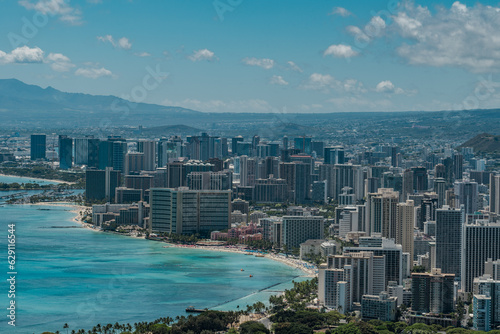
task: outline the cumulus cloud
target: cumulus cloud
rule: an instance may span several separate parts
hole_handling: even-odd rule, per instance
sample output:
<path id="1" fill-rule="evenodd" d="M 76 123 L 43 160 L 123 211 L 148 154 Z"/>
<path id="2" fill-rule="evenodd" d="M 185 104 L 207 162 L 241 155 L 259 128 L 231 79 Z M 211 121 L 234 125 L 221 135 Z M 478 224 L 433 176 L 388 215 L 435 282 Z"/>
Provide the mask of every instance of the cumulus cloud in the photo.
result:
<path id="1" fill-rule="evenodd" d="M 271 84 L 285 86 L 289 84 L 282 76 L 277 75 L 273 75 L 270 80 L 270 82 Z"/>
<path id="2" fill-rule="evenodd" d="M 342 44 L 337 44 L 339 45 L 332 45 L 327 48 L 324 52 L 324 56 L 328 56 L 329 55 L 340 58 L 350 58 L 358 55 L 357 51 L 353 50 L 351 46 Z"/>
<path id="3" fill-rule="evenodd" d="M 27 46 L 23 46 L 15 49 L 8 53 L 0 50 L 0 63 L 4 64 L 17 63 L 42 63 L 44 60 L 44 51 L 37 47 L 31 48 Z"/>
<path id="4" fill-rule="evenodd" d="M 250 58 L 247 57 L 242 60 L 243 63 L 250 66 L 257 66 L 265 69 L 268 70 L 274 67 L 276 62 L 272 59 L 265 58 L 261 59 L 255 58 L 254 57 Z"/>
<path id="5" fill-rule="evenodd" d="M 109 43 L 114 47 L 117 48 L 127 50 L 131 49 L 132 45 L 128 38 L 124 37 L 121 38 L 117 40 L 114 39 L 112 35 L 107 35 L 103 36 L 98 36 L 97 39 L 102 42 Z"/>
<path id="6" fill-rule="evenodd" d="M 193 62 L 205 60 L 209 61 L 216 60 L 215 53 L 207 49 L 201 49 L 193 52 L 193 54 L 188 57 Z"/>
<path id="7" fill-rule="evenodd" d="M 45 15 L 58 16 L 60 20 L 73 25 L 78 25 L 82 23 L 81 19 L 81 11 L 70 6 L 69 1 L 61 0 L 41 0 L 37 1 L 25 0 L 20 0 L 19 4 L 29 10 L 34 10 L 41 13 Z"/>
<path id="8" fill-rule="evenodd" d="M 289 69 L 294 71 L 302 73 L 303 71 L 299 66 L 292 61 L 288 61 L 287 64 Z"/>
<path id="9" fill-rule="evenodd" d="M 478 3 L 470 7 L 456 0 L 450 7 L 440 7 L 432 11 L 426 6 L 417 5 L 411 1 L 403 1 L 397 11 L 387 22 L 379 17 L 373 17 L 367 25 L 363 28 L 352 26 L 347 27 L 347 32 L 351 34 L 359 41 L 365 42 L 370 41 L 378 37 L 387 36 L 397 43 L 394 47 L 399 56 L 411 64 L 438 67 L 448 66 L 462 68 L 474 73 L 495 72 L 500 71 L 500 39 L 497 34 L 500 29 L 500 6 L 491 6 Z"/>
<path id="10" fill-rule="evenodd" d="M 93 79 L 96 79 L 102 77 L 109 77 L 113 76 L 113 73 L 103 67 L 100 68 L 96 67 L 87 67 L 85 68 L 79 68 L 75 71 L 75 75 Z"/>
<path id="11" fill-rule="evenodd" d="M 338 15 L 344 17 L 352 16 L 352 13 L 346 9 L 342 7 L 334 7 L 331 12 L 330 15 Z"/>
<path id="12" fill-rule="evenodd" d="M 408 95 L 413 95 L 417 93 L 416 90 L 405 90 L 399 87 L 396 87 L 392 82 L 388 80 L 385 80 L 378 83 L 375 88 L 375 91 L 379 93 L 395 94 L 399 95 L 403 94 Z"/>
<path id="13" fill-rule="evenodd" d="M 302 89 L 311 90 L 317 90 L 322 92 L 327 93 L 332 89 L 337 91 L 349 93 L 362 93 L 366 92 L 363 83 L 355 79 L 347 79 L 343 81 L 335 79 L 334 77 L 328 74 L 312 73 L 306 81 L 301 87 Z"/>
<path id="14" fill-rule="evenodd" d="M 38 47 L 31 48 L 27 46 L 22 46 L 24 47 L 19 47 L 13 50 L 9 53 L 0 50 L 0 64 L 11 64 L 42 63 L 49 64 L 51 68 L 55 71 L 60 72 L 66 72 L 75 66 L 68 57 L 60 53 L 50 53 L 46 58 L 44 55 L 44 51 Z"/>
<path id="15" fill-rule="evenodd" d="M 367 24 L 362 28 L 355 26 L 350 26 L 346 27 L 346 31 L 353 36 L 354 36 L 356 43 L 365 43 L 369 42 L 374 38 L 382 36 L 385 31 L 386 27 L 386 22 L 379 16 L 373 16 Z"/>
<path id="16" fill-rule="evenodd" d="M 62 54 L 58 53 L 51 53 L 46 57 L 46 62 L 50 64 L 51 68 L 55 71 L 60 72 L 66 72 L 68 71 L 75 66 L 71 61 L 69 58 Z"/>

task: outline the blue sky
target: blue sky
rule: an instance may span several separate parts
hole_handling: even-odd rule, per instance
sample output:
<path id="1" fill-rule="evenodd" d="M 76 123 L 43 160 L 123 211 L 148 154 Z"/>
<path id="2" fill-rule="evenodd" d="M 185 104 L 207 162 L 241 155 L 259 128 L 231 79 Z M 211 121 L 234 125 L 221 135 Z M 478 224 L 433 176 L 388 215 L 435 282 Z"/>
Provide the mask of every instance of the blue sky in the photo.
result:
<path id="1" fill-rule="evenodd" d="M 492 108 L 500 106 L 500 8 L 498 2 L 452 1 L 338 1 L 190 0 L 151 1 L 127 0 L 24 0 L 20 1 L 0 0 L 0 78 L 14 78 L 44 87 L 49 86 L 65 91 L 104 95 L 114 95 L 135 101 L 179 106 L 209 112 L 331 112 L 433 110 Z"/>

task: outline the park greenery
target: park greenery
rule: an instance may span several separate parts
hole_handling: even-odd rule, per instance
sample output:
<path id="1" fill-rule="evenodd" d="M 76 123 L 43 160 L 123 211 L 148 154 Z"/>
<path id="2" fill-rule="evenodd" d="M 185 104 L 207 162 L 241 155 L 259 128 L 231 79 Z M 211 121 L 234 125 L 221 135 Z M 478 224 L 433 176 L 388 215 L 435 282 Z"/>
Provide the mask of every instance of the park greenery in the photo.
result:
<path id="1" fill-rule="evenodd" d="M 24 167 L 0 167 L 0 174 L 10 175 L 22 177 L 34 178 L 52 180 L 59 180 L 64 182 L 75 183 L 68 187 L 71 187 L 76 189 L 85 188 L 85 174 L 82 172 L 68 172 L 55 169 L 48 166 L 40 165 Z"/>

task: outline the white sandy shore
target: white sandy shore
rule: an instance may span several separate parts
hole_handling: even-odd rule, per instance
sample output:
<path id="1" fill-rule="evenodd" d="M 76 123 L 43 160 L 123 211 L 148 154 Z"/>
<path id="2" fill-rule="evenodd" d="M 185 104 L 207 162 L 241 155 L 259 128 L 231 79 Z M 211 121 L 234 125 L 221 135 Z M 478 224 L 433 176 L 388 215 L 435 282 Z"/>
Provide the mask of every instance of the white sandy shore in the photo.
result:
<path id="1" fill-rule="evenodd" d="M 97 231 L 91 224 L 84 223 L 82 220 L 87 210 L 91 210 L 91 207 L 83 206 L 68 202 L 39 202 L 32 204 L 24 204 L 27 205 L 50 206 L 65 207 L 70 208 L 70 211 L 77 215 L 72 219 L 86 228 Z M 271 254 L 264 254 L 265 258 L 280 262 L 291 267 L 301 270 L 305 273 L 305 276 L 312 277 L 317 277 L 316 269 L 310 268 L 311 264 L 301 260 L 289 258 L 281 255 Z M 213 246 L 183 245 L 166 243 L 169 247 L 184 248 L 193 248 L 202 250 L 224 252 L 228 252 L 242 254 L 250 254 L 253 256 L 260 253 L 252 253 L 237 247 Z"/>
<path id="2" fill-rule="evenodd" d="M 301 270 L 309 277 L 316 277 L 316 269 L 312 269 L 310 263 L 296 259 L 294 259 L 280 255 L 272 254 L 264 254 L 264 257 L 270 259 L 277 261 L 294 268 Z M 250 254 L 254 256 L 261 253 L 252 253 L 236 247 L 214 246 L 183 245 L 173 244 L 167 244 L 171 247 L 184 248 L 192 248 L 206 250 L 210 251 L 227 252 L 243 254 Z"/>
<path id="3" fill-rule="evenodd" d="M 46 179 L 32 177 L 26 176 L 11 175 L 5 174 L 0 173 L 0 176 L 11 177 L 25 178 L 30 180 L 39 181 L 45 181 L 49 182 L 58 183 L 75 184 L 75 182 L 70 182 L 58 180 Z"/>

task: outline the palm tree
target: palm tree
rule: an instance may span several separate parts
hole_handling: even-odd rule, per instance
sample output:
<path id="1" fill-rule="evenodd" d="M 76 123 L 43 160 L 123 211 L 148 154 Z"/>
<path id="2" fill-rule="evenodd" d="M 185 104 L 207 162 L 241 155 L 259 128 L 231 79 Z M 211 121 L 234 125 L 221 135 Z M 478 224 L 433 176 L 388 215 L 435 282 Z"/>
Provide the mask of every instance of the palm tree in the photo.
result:
<path id="1" fill-rule="evenodd" d="M 68 330 L 69 326 L 68 323 L 65 323 L 63 327 L 63 329 L 66 329 L 67 331 L 68 334 Z"/>

